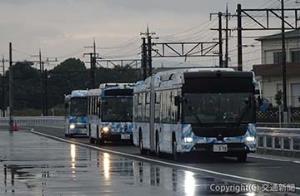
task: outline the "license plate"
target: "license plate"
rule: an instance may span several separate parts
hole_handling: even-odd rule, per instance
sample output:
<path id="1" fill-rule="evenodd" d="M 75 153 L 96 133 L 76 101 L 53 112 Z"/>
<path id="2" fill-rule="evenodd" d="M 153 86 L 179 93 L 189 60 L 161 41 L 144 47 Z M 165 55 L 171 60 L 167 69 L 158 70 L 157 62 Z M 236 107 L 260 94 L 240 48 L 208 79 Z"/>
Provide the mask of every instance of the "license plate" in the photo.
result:
<path id="1" fill-rule="evenodd" d="M 213 152 L 227 152 L 228 151 L 228 147 L 226 143 L 225 145 L 213 145 Z"/>
<path id="2" fill-rule="evenodd" d="M 121 139 L 124 140 L 129 140 L 130 138 L 130 134 L 121 134 Z"/>

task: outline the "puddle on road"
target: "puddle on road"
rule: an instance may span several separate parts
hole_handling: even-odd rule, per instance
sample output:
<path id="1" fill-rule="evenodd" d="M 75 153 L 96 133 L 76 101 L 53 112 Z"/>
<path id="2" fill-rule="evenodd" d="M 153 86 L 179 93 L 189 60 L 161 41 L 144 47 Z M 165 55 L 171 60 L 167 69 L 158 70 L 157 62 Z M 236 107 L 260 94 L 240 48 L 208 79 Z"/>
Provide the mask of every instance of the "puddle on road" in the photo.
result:
<path id="1" fill-rule="evenodd" d="M 27 195 L 112 195 L 180 195 L 193 196 L 207 194 L 211 184 L 232 184 L 238 182 L 226 181 L 201 173 L 197 173 L 135 160 L 131 160 L 127 158 L 85 148 L 79 147 L 73 144 L 63 143 L 44 138 L 24 132 L 12 135 L 6 134 L 0 131 L 0 148 L 5 150 L 0 152 L 0 157 L 6 157 L 7 159 L 0 163 L 0 191 L 1 195 L 14 195 L 16 194 Z"/>

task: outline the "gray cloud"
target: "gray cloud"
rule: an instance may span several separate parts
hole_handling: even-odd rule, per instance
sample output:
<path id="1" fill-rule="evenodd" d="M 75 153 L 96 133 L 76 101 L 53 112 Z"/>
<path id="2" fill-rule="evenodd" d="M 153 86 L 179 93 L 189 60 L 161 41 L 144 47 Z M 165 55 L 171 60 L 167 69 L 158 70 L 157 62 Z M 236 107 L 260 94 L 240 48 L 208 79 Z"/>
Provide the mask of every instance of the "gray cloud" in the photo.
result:
<path id="1" fill-rule="evenodd" d="M 253 7 L 264 4 L 277 4 L 277 0 L 272 1 L 266 0 L 201 0 L 0 0 L 0 27 L 1 31 L 0 42 L 0 54 L 7 54 L 7 46 L 9 41 L 13 41 L 16 46 L 24 50 L 30 51 L 34 51 L 41 47 L 46 51 L 49 56 L 64 56 L 64 54 L 69 54 L 73 51 L 80 50 L 84 45 L 89 45 L 94 37 L 97 41 L 98 45 L 104 46 L 117 45 L 125 40 L 135 37 L 139 38 L 139 33 L 145 30 L 147 24 L 160 35 L 167 34 L 176 34 L 192 27 L 199 31 L 203 27 L 198 25 L 209 19 L 209 12 L 224 11 L 227 2 L 229 3 L 230 11 L 234 11 L 237 3 L 243 3 L 244 7 Z M 198 32 L 199 37 L 205 37 L 203 34 L 214 34 L 208 30 L 202 34 Z M 19 54 L 15 54 L 17 59 Z"/>

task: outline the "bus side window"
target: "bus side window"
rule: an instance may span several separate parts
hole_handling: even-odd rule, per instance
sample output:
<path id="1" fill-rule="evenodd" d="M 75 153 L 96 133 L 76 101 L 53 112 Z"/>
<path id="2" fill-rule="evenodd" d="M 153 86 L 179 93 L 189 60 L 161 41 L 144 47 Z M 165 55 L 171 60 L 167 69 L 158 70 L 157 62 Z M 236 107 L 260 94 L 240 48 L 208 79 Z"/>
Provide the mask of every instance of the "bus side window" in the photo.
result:
<path id="1" fill-rule="evenodd" d="M 89 97 L 87 97 L 87 114 L 89 114 Z"/>
<path id="2" fill-rule="evenodd" d="M 161 99 L 160 94 L 160 92 L 156 92 L 155 95 L 155 103 L 158 104 L 160 103 L 160 97 Z"/>
<path id="3" fill-rule="evenodd" d="M 95 96 L 94 98 L 94 103 L 93 110 L 93 114 L 96 115 L 97 113 L 97 100 Z"/>

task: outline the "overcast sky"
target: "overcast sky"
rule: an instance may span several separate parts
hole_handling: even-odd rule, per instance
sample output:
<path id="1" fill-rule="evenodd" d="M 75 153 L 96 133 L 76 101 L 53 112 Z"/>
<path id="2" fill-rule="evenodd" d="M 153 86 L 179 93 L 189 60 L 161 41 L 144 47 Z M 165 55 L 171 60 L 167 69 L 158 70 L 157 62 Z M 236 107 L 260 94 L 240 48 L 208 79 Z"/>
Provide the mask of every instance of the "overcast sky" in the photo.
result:
<path id="1" fill-rule="evenodd" d="M 110 57 L 121 58 L 138 56 L 140 41 L 140 32 L 145 31 L 147 25 L 149 25 L 151 31 L 155 31 L 161 40 L 174 41 L 190 40 L 209 41 L 215 37 L 216 32 L 209 31 L 209 28 L 216 27 L 217 21 L 215 20 L 209 21 L 209 14 L 212 12 L 224 11 L 228 2 L 229 11 L 234 12 L 236 8 L 237 3 L 241 3 L 246 8 L 279 7 L 279 0 L 161 0 L 52 0 L 0 0 L 0 55 L 8 56 L 8 43 L 13 41 L 14 55 L 15 60 L 24 60 L 22 59 L 34 60 L 30 55 L 37 54 L 40 47 L 44 57 L 59 57 L 59 61 L 72 56 L 82 57 L 83 52 L 89 52 L 84 47 L 92 44 L 94 38 L 97 44 L 98 50 L 103 57 Z M 216 60 L 207 60 L 203 63 L 215 63 Z M 234 50 L 236 44 L 233 44 L 229 47 Z M 258 47 L 254 50 L 259 51 Z"/>

